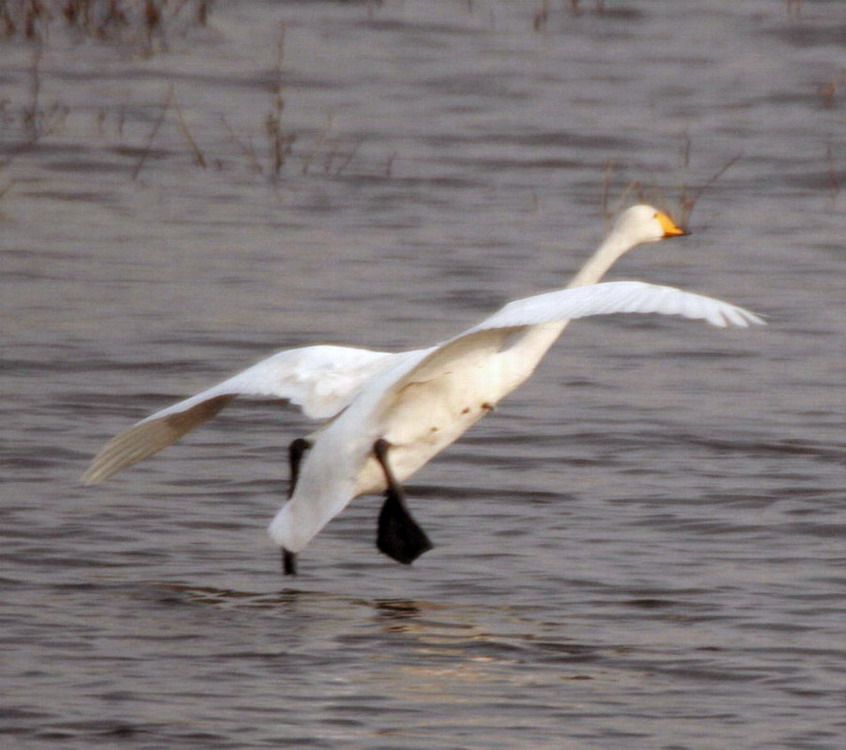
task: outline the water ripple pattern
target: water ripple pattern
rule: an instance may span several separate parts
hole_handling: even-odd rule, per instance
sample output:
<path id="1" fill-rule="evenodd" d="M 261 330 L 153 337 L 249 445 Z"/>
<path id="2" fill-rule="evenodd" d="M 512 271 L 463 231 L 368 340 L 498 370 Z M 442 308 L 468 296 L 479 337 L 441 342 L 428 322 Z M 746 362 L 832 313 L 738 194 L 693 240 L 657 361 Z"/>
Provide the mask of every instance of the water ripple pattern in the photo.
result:
<path id="1" fill-rule="evenodd" d="M 2 550 L 0 747 L 8 748 L 220 750 L 258 748 L 666 750 L 835 750 L 846 747 L 844 436 L 844 111 L 846 10 L 840 2 L 582 0 L 578 3 L 401 0 L 325 2 L 162 4 L 162 17 L 130 15 L 125 22 L 55 10 L 22 24 L 6 2 L 0 22 L 0 311 L 3 333 Z M 264 529 L 286 493 L 286 444 L 310 427 L 296 411 L 276 404 L 238 404 L 176 445 L 98 488 L 80 487 L 79 476 L 104 441 L 133 422 L 278 350 L 320 341 L 401 351 L 446 338 L 515 298 L 563 286 L 604 235 L 608 210 L 642 199 L 683 217 L 692 236 L 633 251 L 608 276 L 682 287 L 735 302 L 767 316 L 767 328 L 719 331 L 667 318 L 589 320 L 572 325 L 530 382 L 412 480 L 410 506 L 437 546 L 408 569 L 378 554 L 374 546 L 379 497 L 358 499 L 309 546 L 299 578 L 284 580 Z"/>

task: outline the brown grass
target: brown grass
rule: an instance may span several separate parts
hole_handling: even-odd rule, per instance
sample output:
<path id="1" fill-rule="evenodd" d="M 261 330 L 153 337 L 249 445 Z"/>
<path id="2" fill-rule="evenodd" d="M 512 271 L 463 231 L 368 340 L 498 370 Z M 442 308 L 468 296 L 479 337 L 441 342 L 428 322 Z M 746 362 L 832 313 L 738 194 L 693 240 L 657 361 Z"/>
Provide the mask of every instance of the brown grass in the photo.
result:
<path id="1" fill-rule="evenodd" d="M 29 41 L 45 41 L 53 30 L 63 30 L 73 34 L 108 42 L 139 43 L 148 47 L 157 40 L 163 43 L 169 35 L 184 35 L 190 29 L 207 25 L 214 0 L 180 0 L 174 3 L 163 0 L 0 0 L 0 37 L 22 39 Z"/>

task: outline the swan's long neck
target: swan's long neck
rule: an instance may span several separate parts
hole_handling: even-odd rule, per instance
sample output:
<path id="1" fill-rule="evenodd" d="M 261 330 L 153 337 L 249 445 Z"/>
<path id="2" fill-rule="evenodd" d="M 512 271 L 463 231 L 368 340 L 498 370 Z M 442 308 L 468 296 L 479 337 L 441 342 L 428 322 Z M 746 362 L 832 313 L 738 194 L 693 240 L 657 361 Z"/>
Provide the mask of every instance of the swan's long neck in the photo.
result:
<path id="1" fill-rule="evenodd" d="M 585 264 L 568 285 L 569 288 L 591 285 L 599 282 L 619 258 L 632 247 L 632 243 L 623 236 L 612 232 L 599 247 L 593 255 Z"/>
<path id="2" fill-rule="evenodd" d="M 633 247 L 632 242 L 618 233 L 612 232 L 583 266 L 567 286 L 569 288 L 591 285 L 599 282 L 621 256 Z M 558 322 L 536 326 L 529 330 L 524 338 L 527 356 L 536 356 L 536 364 L 544 356 L 546 352 L 559 337 L 567 325 L 568 321 Z"/>

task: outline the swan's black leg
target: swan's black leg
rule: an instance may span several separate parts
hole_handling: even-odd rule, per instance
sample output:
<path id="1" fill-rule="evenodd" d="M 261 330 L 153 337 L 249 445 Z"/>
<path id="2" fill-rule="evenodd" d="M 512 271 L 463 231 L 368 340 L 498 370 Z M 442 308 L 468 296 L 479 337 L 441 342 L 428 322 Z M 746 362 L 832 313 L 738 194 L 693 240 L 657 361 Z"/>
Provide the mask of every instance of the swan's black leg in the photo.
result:
<path id="1" fill-rule="evenodd" d="M 288 497 L 290 499 L 294 493 L 299 476 L 300 465 L 305 452 L 312 446 L 311 442 L 303 438 L 296 438 L 289 446 L 288 452 L 289 456 L 290 478 Z M 297 558 L 296 554 L 282 547 L 281 554 L 282 567 L 284 575 L 296 575 L 297 571 Z"/>
<path id="2" fill-rule="evenodd" d="M 410 564 L 421 555 L 434 547 L 422 529 L 411 516 L 405 504 L 403 489 L 394 476 L 389 464 L 387 456 L 390 445 L 385 439 L 379 439 L 373 446 L 374 455 L 384 471 L 387 485 L 385 493 L 385 500 L 379 515 L 378 525 L 377 546 L 380 551 L 403 564 Z"/>
<path id="3" fill-rule="evenodd" d="M 297 438 L 291 442 L 288 449 L 290 473 L 290 481 L 289 485 L 288 498 L 290 498 L 294 493 L 299 476 L 300 467 L 303 456 L 312 446 L 311 442 L 304 438 Z"/>

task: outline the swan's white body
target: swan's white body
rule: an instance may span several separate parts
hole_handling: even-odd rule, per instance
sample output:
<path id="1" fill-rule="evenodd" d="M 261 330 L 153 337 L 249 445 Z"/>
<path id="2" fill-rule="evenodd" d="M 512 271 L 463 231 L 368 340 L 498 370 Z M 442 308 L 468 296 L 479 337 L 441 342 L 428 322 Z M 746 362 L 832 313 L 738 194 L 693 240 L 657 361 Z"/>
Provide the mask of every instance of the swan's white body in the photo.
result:
<path id="1" fill-rule="evenodd" d="M 447 342 L 432 348 L 398 355 L 389 367 L 374 376 L 341 415 L 313 437 L 314 443 L 305 460 L 294 493 L 270 524 L 270 535 L 281 547 L 299 553 L 330 519 L 339 513 L 355 497 L 386 489 L 384 473 L 373 455 L 372 446 L 379 437 L 389 441 L 392 470 L 399 481 L 405 480 L 456 439 L 531 375 L 545 352 L 538 344 L 541 332 L 548 335 L 559 329 L 561 321 L 616 312 L 658 312 L 708 320 L 716 325 L 760 323 L 761 319 L 749 312 L 719 301 L 670 288 L 634 282 L 613 282 L 550 293 L 513 302 L 497 314 Z"/>
<path id="2" fill-rule="evenodd" d="M 88 483 L 99 482 L 175 441 L 178 437 L 214 415 L 235 396 L 282 398 L 300 406 L 306 415 L 318 419 L 334 418 L 310 437 L 311 448 L 302 463 L 294 493 L 271 522 L 270 535 L 279 545 L 293 553 L 300 552 L 324 525 L 356 497 L 386 488 L 385 472 L 372 453 L 375 441 L 385 439 L 390 445 L 390 464 L 396 478 L 402 482 L 455 440 L 532 374 L 543 356 L 571 319 L 615 313 L 652 312 L 705 320 L 717 326 L 763 323 L 756 315 L 724 302 L 675 289 L 636 282 L 596 283 L 617 258 L 636 245 L 683 233 L 663 214 L 648 206 L 635 206 L 622 214 L 604 243 L 566 289 L 512 302 L 483 322 L 445 342 L 426 349 L 391 353 L 336 346 L 316 346 L 280 352 L 210 389 L 149 416 L 110 442 L 97 456 L 83 478 Z"/>

